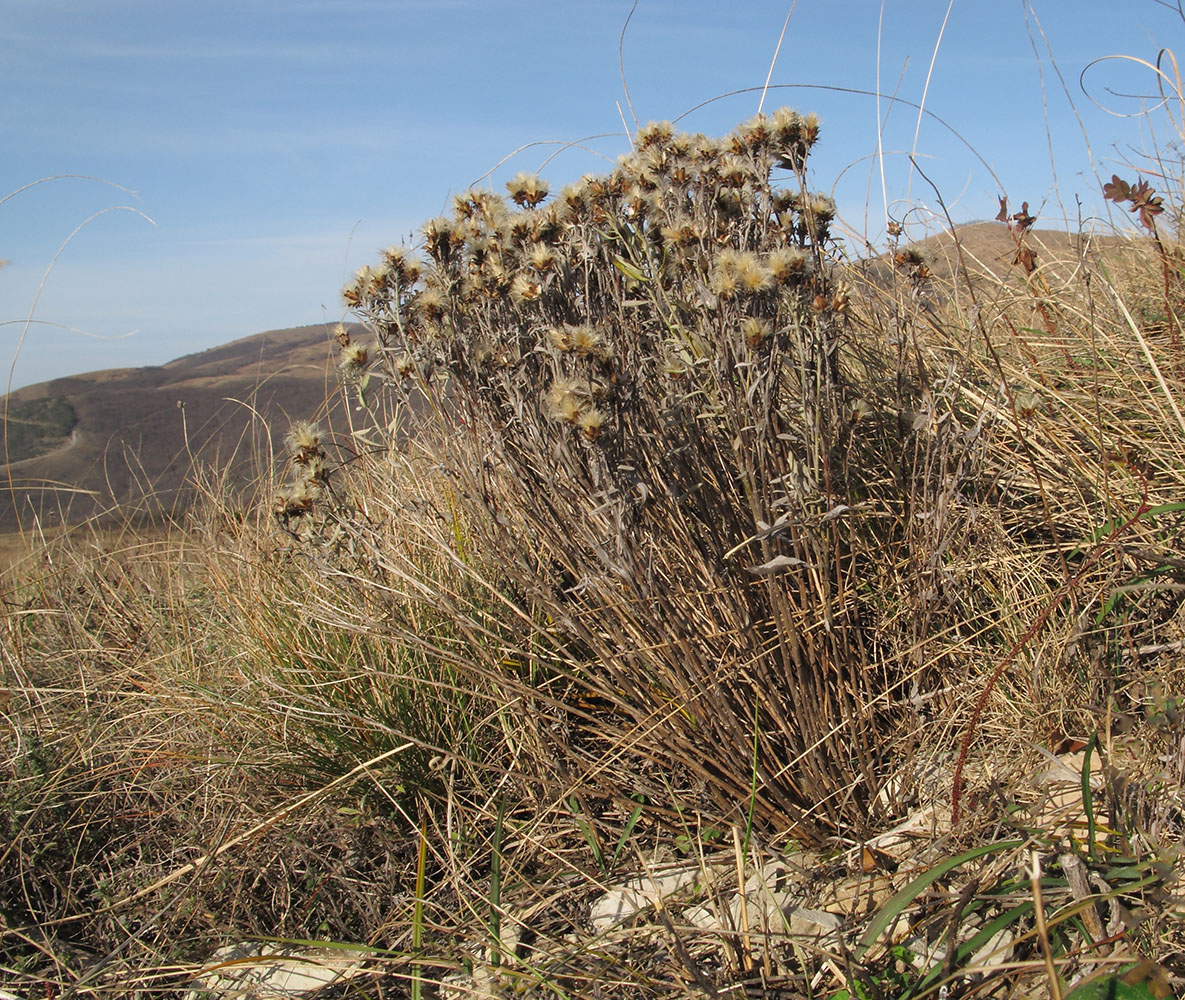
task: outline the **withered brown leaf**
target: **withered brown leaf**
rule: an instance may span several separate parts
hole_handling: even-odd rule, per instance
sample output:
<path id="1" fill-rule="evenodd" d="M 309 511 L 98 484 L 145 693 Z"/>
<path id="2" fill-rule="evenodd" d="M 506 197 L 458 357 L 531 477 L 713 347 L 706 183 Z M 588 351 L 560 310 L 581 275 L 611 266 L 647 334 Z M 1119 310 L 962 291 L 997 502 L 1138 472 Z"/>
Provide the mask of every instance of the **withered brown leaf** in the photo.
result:
<path id="1" fill-rule="evenodd" d="M 1021 211 L 1013 215 L 1012 218 L 1022 232 L 1032 227 L 1037 218 L 1029 214 L 1028 207 L 1028 201 L 1022 202 Z"/>
<path id="2" fill-rule="evenodd" d="M 1131 190 L 1129 184 L 1114 174 L 1111 180 L 1112 181 L 1103 185 L 1104 198 L 1119 203 L 1130 199 Z"/>

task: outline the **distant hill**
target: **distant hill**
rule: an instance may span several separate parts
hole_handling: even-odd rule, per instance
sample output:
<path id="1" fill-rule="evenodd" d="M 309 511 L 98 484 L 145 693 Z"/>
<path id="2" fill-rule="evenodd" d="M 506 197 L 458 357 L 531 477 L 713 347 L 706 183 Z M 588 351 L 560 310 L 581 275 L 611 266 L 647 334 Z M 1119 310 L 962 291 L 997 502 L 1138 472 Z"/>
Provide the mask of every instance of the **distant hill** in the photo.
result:
<path id="1" fill-rule="evenodd" d="M 292 421 L 317 418 L 337 384 L 331 329 L 322 325 L 265 332 L 153 367 L 99 371 L 28 386 L 0 399 L 0 533 L 40 523 L 46 526 L 74 523 L 120 504 L 149 515 L 171 511 L 187 502 L 186 481 L 195 463 L 231 467 L 232 480 L 244 485 L 270 463 Z"/>
<path id="2" fill-rule="evenodd" d="M 977 291 L 987 292 L 989 299 L 998 294 L 1025 289 L 1055 295 L 1072 286 L 1082 287 L 1082 266 L 1097 267 L 1104 262 L 1109 271 L 1144 266 L 1152 253 L 1150 240 L 1108 233 L 1080 233 L 1061 230 L 1035 228 L 1024 234 L 1023 249 L 1014 232 L 1000 221 L 970 223 L 956 227 L 954 231 L 943 230 L 910 243 L 903 240 L 900 247 L 903 252 L 916 251 L 940 286 L 964 286 L 964 267 L 971 278 L 989 278 L 975 283 Z M 892 256 L 885 254 L 865 259 L 866 272 L 873 280 L 886 279 L 893 266 Z M 1027 280 L 1023 257 L 1027 253 L 1033 276 L 1031 285 Z"/>

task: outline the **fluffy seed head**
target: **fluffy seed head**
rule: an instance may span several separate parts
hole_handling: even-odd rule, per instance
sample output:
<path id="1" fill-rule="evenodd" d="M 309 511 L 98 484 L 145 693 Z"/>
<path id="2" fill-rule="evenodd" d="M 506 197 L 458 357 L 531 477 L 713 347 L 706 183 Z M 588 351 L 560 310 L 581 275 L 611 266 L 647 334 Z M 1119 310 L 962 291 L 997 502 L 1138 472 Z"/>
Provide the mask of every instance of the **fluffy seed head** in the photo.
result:
<path id="1" fill-rule="evenodd" d="M 420 278 L 422 268 L 420 263 L 406 246 L 392 246 L 383 251 L 382 257 L 385 265 L 396 278 L 405 286 L 413 284 Z"/>
<path id="2" fill-rule="evenodd" d="M 599 409 L 591 408 L 581 412 L 577 418 L 576 423 L 588 441 L 596 441 L 601 435 L 605 421 L 605 415 Z"/>
<path id="3" fill-rule="evenodd" d="M 717 257 L 710 279 L 710 288 L 718 296 L 723 299 L 729 299 L 738 294 L 740 290 L 739 269 L 738 265 L 741 254 L 737 251 L 730 249 L 724 249 Z"/>
<path id="4" fill-rule="evenodd" d="M 506 186 L 514 202 L 521 207 L 529 207 L 534 208 L 546 198 L 549 191 L 549 184 L 536 175 L 523 172 L 516 175 L 508 182 Z"/>
<path id="5" fill-rule="evenodd" d="M 608 360 L 611 354 L 605 335 L 602 331 L 587 325 L 581 325 L 570 328 L 569 335 L 572 350 L 583 356 L 593 356 L 601 360 Z"/>
<path id="6" fill-rule="evenodd" d="M 792 283 L 805 275 L 809 265 L 809 257 L 805 252 L 797 248 L 783 247 L 773 251 L 766 257 L 766 264 L 776 283 L 784 285 Z"/>
<path id="7" fill-rule="evenodd" d="M 741 332 L 747 344 L 751 347 L 758 347 L 768 339 L 772 332 L 772 325 L 766 320 L 755 317 L 746 317 L 741 324 Z"/>
<path id="8" fill-rule="evenodd" d="M 722 184 L 728 187 L 738 188 L 756 177 L 756 173 L 751 164 L 742 157 L 730 154 L 722 158 L 717 167 L 717 174 Z"/>
<path id="9" fill-rule="evenodd" d="M 313 508 L 317 491 L 312 483 L 305 481 L 291 486 L 277 495 L 275 503 L 275 514 L 284 521 L 310 512 Z"/>
<path id="10" fill-rule="evenodd" d="M 339 364 L 339 368 L 342 374 L 348 378 L 352 378 L 358 376 L 366 366 L 370 358 L 370 352 L 366 346 L 359 344 L 350 344 L 342 349 Z"/>
<path id="11" fill-rule="evenodd" d="M 834 217 L 836 212 L 836 205 L 833 199 L 825 195 L 819 194 L 814 194 L 809 201 L 809 211 L 817 218 L 825 222 L 831 221 Z"/>
<path id="12" fill-rule="evenodd" d="M 664 242 L 669 246 L 682 246 L 691 243 L 696 236 L 690 219 L 682 217 L 672 220 L 670 224 L 661 227 L 660 234 Z"/>
<path id="13" fill-rule="evenodd" d="M 756 151 L 765 147 L 771 139 L 771 125 L 770 118 L 759 112 L 755 117 L 741 124 L 734 133 L 732 139 L 733 150 L 739 153 L 743 151 L 750 152 Z"/>
<path id="14" fill-rule="evenodd" d="M 508 213 L 507 205 L 502 198 L 490 191 L 481 189 L 472 189 L 454 196 L 453 203 L 456 216 L 477 225 L 482 225 L 496 228 Z"/>
<path id="15" fill-rule="evenodd" d="M 803 120 L 802 131 L 803 139 L 809 147 L 817 142 L 821 128 L 821 120 L 816 113 L 812 112 L 807 114 Z"/>
<path id="16" fill-rule="evenodd" d="M 826 239 L 828 234 L 829 224 L 834 217 L 836 209 L 834 201 L 827 196 L 815 194 L 810 197 L 802 213 L 802 225 L 805 232 L 816 244 Z"/>
<path id="17" fill-rule="evenodd" d="M 548 392 L 545 400 L 548 413 L 553 419 L 575 425 L 585 409 L 585 401 L 577 383 L 569 379 L 561 379 L 556 382 Z"/>
<path id="18" fill-rule="evenodd" d="M 430 285 L 420 290 L 413 303 L 415 309 L 422 315 L 431 320 L 437 320 L 443 316 L 445 309 L 445 296 L 437 287 Z"/>
<path id="19" fill-rule="evenodd" d="M 290 429 L 285 439 L 285 443 L 294 461 L 300 464 L 306 464 L 312 456 L 322 453 L 320 428 L 313 424 L 305 421 L 300 421 L 291 425 Z"/>
<path id="20" fill-rule="evenodd" d="M 742 291 L 751 294 L 755 294 L 767 290 L 772 284 L 773 276 L 771 272 L 761 261 L 756 254 L 744 253 L 739 256 L 736 267 L 737 277 Z"/>
<path id="21" fill-rule="evenodd" d="M 520 304 L 536 300 L 542 293 L 542 286 L 535 276 L 530 275 L 525 272 L 521 272 L 514 277 L 510 287 L 510 296 L 515 303 Z"/>
<path id="22" fill-rule="evenodd" d="M 668 121 L 650 122 L 638 132 L 635 143 L 635 147 L 639 152 L 655 146 L 664 146 L 670 142 L 674 134 L 673 125 Z"/>
<path id="23" fill-rule="evenodd" d="M 551 269 L 556 263 L 557 259 L 555 251 L 546 245 L 538 242 L 532 247 L 528 257 L 528 263 L 534 270 L 542 272 Z"/>

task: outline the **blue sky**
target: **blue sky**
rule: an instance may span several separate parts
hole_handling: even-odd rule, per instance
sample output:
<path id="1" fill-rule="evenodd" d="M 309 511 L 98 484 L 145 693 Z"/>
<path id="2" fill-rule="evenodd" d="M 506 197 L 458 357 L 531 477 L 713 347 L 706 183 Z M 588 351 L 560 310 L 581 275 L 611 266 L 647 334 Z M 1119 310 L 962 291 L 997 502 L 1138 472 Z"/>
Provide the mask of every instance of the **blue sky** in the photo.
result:
<path id="1" fill-rule="evenodd" d="M 786 16 L 794 8 L 763 104 L 818 111 L 825 125 L 812 167 L 813 185 L 836 195 L 851 246 L 882 239 L 886 207 L 916 235 L 936 228 L 934 191 L 912 171 L 905 153 L 913 149 L 958 222 L 993 217 L 998 193 L 1040 207 L 1042 224 L 1057 224 L 1078 212 L 1107 218 L 1097 183 L 1173 137 L 1164 120 L 1105 115 L 1082 93 L 1078 76 L 1093 59 L 1122 53 L 1150 60 L 1185 36 L 1181 16 L 1154 0 L 1000 0 L 734 0 L 639 0 L 622 48 L 633 114 L 622 89 L 617 47 L 631 0 L 7 0 L 0 28 L 0 197 L 47 176 L 79 174 L 31 186 L 0 205 L 0 299 L 0 384 L 21 385 L 92 369 L 154 364 L 259 331 L 344 318 L 338 290 L 353 271 L 448 207 L 451 195 L 481 181 L 498 186 L 518 170 L 539 170 L 557 188 L 585 172 L 605 170 L 629 146 L 622 124 L 679 117 L 687 129 L 718 135 L 755 113 Z M 1134 112 L 1154 84 L 1147 69 L 1109 60 L 1087 74 L 1092 94 L 1115 110 Z M 54 255 L 81 224 L 40 288 Z M 910 105 L 924 105 L 960 135 Z M 876 150 L 881 120 L 884 182 Z"/>

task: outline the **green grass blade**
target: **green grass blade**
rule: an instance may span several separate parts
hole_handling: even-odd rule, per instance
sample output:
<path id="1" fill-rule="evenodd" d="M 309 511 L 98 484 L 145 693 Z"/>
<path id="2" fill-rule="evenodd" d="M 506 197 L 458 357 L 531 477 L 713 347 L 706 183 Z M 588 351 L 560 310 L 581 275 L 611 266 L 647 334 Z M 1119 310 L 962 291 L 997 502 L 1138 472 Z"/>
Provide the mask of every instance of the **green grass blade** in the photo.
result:
<path id="1" fill-rule="evenodd" d="M 871 947 L 914 899 L 930 885 L 947 873 L 965 863 L 985 855 L 1021 846 L 1025 841 L 1017 839 L 978 847 L 944 861 L 920 876 L 892 897 L 879 912 L 866 931 L 856 951 L 856 960 L 861 962 Z"/>
<path id="2" fill-rule="evenodd" d="M 425 879 L 427 851 L 426 823 L 421 823 L 417 860 L 415 888 L 415 898 L 413 910 L 412 943 L 414 960 L 411 982 L 411 1000 L 421 1000 L 423 989 L 422 972 L 418 961 L 423 941 L 423 922 Z"/>
<path id="3" fill-rule="evenodd" d="M 610 865 L 610 867 L 614 866 L 626 844 L 643 812 L 644 806 L 640 802 L 632 811 L 617 842 Z"/>
<path id="4" fill-rule="evenodd" d="M 1096 730 L 1091 736 L 1085 749 L 1081 774 L 1082 799 L 1087 823 L 1087 848 L 1088 856 L 1092 861 L 1096 859 L 1096 824 L 1091 783 L 1091 760 L 1098 743 L 1098 731 Z"/>
<path id="5" fill-rule="evenodd" d="M 500 966 L 501 924 L 500 901 L 501 882 L 502 842 L 504 827 L 506 800 L 504 796 L 499 804 L 493 838 L 490 881 L 490 927 L 492 939 L 490 949 L 490 964 L 494 967 Z"/>

